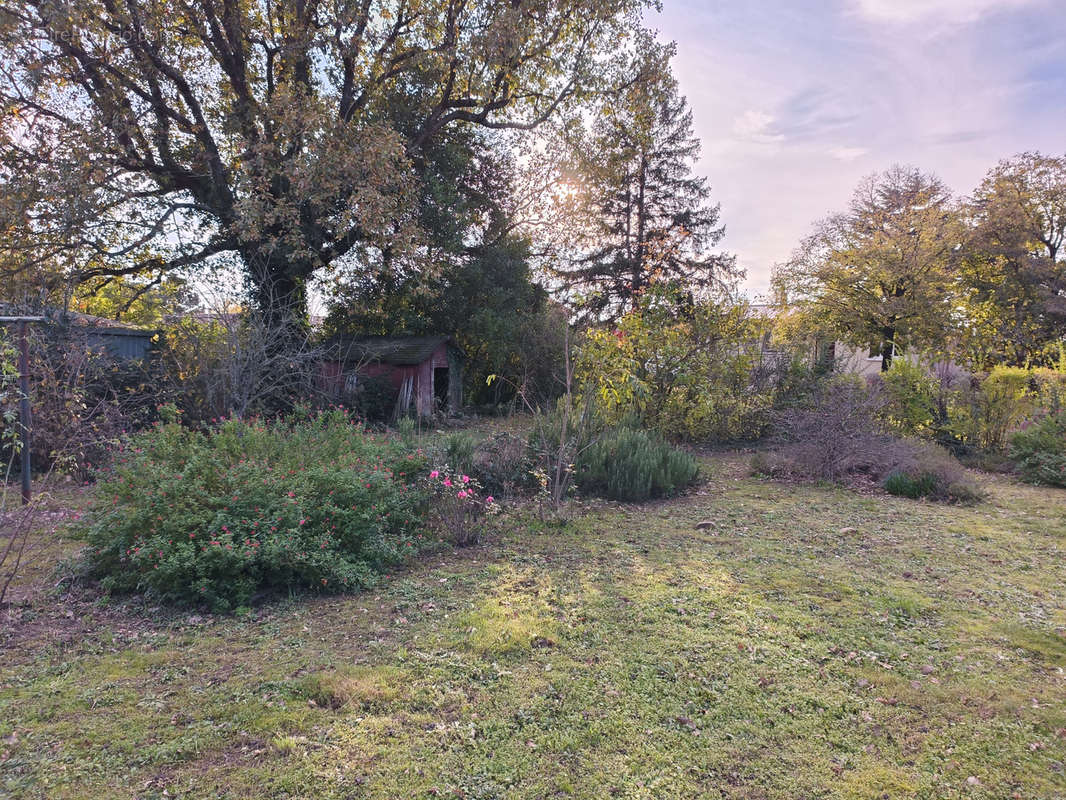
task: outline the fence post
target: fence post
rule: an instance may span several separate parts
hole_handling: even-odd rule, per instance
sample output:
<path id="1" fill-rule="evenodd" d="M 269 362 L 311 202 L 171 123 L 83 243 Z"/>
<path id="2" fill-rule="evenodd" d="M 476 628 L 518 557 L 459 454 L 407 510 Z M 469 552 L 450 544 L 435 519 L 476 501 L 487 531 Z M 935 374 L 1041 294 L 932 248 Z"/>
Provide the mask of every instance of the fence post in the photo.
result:
<path id="1" fill-rule="evenodd" d="M 31 433 L 31 405 L 30 400 L 28 342 L 27 332 L 28 324 L 27 320 L 19 320 L 18 324 L 19 344 L 20 425 L 21 459 L 21 498 L 24 505 L 30 503 L 32 490 Z"/>

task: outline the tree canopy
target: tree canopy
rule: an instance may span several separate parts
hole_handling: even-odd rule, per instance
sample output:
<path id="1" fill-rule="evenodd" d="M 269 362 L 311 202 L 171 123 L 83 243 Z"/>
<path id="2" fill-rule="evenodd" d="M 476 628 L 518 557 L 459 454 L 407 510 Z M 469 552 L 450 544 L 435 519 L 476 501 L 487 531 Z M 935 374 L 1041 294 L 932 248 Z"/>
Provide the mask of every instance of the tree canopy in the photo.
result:
<path id="1" fill-rule="evenodd" d="M 433 139 L 454 126 L 530 129 L 597 87 L 597 60 L 616 48 L 634 24 L 642 0 L 519 0 L 508 4 L 479 0 L 348 0 L 332 4 L 308 0 L 198 0 L 68 1 L 0 2 L 0 94 L 6 110 L 0 142 L 5 269 L 23 272 L 46 264 L 62 278 L 163 272 L 228 257 L 238 263 L 258 304 L 281 324 L 299 325 L 306 312 L 306 282 L 316 271 L 359 256 L 360 245 L 377 244 L 394 251 L 420 247 L 418 226 L 412 216 L 413 169 Z"/>
<path id="2" fill-rule="evenodd" d="M 895 166 L 883 173 L 870 176 L 857 188 L 847 211 L 822 221 L 788 262 L 775 270 L 774 285 L 784 299 L 801 307 L 822 331 L 856 346 L 869 347 L 881 353 L 883 371 L 889 368 L 894 353 L 913 344 L 927 346 L 944 342 L 953 316 L 950 291 L 953 281 L 953 265 L 962 234 L 950 192 L 940 179 L 910 167 Z"/>
<path id="3" fill-rule="evenodd" d="M 1058 343 L 1066 326 L 1066 252 L 1062 249 L 1066 236 L 1066 157 L 1054 157 L 1033 153 L 1025 153 L 1001 162 L 989 172 L 964 208 L 970 231 L 963 263 L 967 322 L 964 333 L 970 357 L 981 368 L 1002 362 L 1019 366 L 1046 365 L 1058 357 Z"/>

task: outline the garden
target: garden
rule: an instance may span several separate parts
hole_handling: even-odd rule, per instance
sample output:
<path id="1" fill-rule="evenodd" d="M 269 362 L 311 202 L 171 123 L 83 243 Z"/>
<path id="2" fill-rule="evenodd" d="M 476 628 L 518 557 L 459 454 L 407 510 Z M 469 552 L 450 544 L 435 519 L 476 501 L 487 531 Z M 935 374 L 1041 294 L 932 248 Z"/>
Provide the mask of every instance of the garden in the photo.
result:
<path id="1" fill-rule="evenodd" d="M 799 58 L 755 91 L 739 89 L 779 34 L 810 38 L 790 19 L 750 4 L 689 4 L 679 12 L 704 41 L 684 55 L 653 26 L 668 4 L 640 0 L 70 3 L 0 1 L 0 792 L 0 797 L 260 800 L 635 798 L 1063 800 L 1066 780 L 1066 158 L 1025 149 L 988 167 L 985 122 L 907 107 L 860 133 L 854 121 L 921 94 L 863 59 L 912 40 L 965 40 L 988 14 L 1024 15 L 1026 3 L 983 3 L 958 25 L 923 24 L 952 3 L 838 3 L 796 12 L 813 31 L 848 43 L 856 74 L 824 91 Z M 681 78 L 723 28 L 723 48 L 744 41 L 746 70 L 705 62 L 691 108 Z M 701 123 L 717 79 L 744 102 L 701 156 Z M 932 171 L 893 163 L 888 144 L 940 158 L 977 185 L 957 193 Z M 1017 59 L 1041 52 L 1046 21 L 995 30 Z M 746 12 L 761 15 L 757 49 L 731 28 Z M 981 87 L 982 97 L 1017 97 L 1042 81 Z M 801 232 L 793 224 L 823 203 L 839 209 Z M 752 215 L 735 228 L 725 252 L 725 212 Z M 1040 115 L 995 135 L 1028 138 Z M 1045 64 L 1003 69 L 1004 75 L 1045 75 Z M 975 39 L 982 77 L 996 54 Z M 949 63 L 951 94 L 966 76 Z"/>
<path id="2" fill-rule="evenodd" d="M 30 798 L 123 797 L 694 797 L 1056 797 L 1064 782 L 1066 628 L 1061 393 L 1065 372 L 1003 368 L 959 382 L 903 359 L 873 380 L 796 359 L 758 371 L 749 318 L 712 305 L 678 323 L 650 298 L 609 336 L 591 336 L 563 354 L 563 391 L 550 410 L 502 416 L 384 424 L 349 406 L 303 403 L 288 412 L 197 421 L 169 402 L 150 410 L 155 421 L 111 440 L 97 465 L 51 471 L 34 503 L 19 510 L 12 485 L 3 497 L 9 536 L 0 693 L 0 784 L 7 795 Z"/>
<path id="3" fill-rule="evenodd" d="M 979 504 L 939 504 L 820 483 L 774 482 L 751 473 L 747 454 L 728 452 L 699 455 L 700 482 L 683 496 L 638 505 L 591 498 L 576 504 L 565 521 L 542 517 L 537 504 L 508 507 L 475 545 L 455 548 L 413 540 L 420 555 L 396 561 L 406 541 L 399 528 L 377 531 L 395 545 L 361 592 L 297 591 L 219 613 L 206 604 L 180 605 L 150 594 L 108 595 L 76 581 L 72 564 L 84 545 L 76 520 L 93 502 L 91 489 L 73 488 L 54 495 L 34 536 L 39 548 L 5 615 L 0 724 L 3 793 L 25 798 L 126 797 L 656 797 L 1054 797 L 1061 793 L 1066 713 L 1061 702 L 1066 654 L 1063 541 L 1066 531 L 1060 490 L 1026 485 L 1008 476 L 981 476 L 986 498 Z M 240 558 L 209 543 L 205 567 Z M 491 428 L 484 441 L 512 432 Z"/>

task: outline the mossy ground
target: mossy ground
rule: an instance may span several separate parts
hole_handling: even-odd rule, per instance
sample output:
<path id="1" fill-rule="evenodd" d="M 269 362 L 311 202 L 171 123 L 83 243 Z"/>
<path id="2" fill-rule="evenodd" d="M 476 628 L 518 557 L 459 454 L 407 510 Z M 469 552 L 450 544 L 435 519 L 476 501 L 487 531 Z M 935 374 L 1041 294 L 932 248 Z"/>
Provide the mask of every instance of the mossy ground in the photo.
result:
<path id="1" fill-rule="evenodd" d="M 708 460 L 709 483 L 689 497 L 639 508 L 602 505 L 557 528 L 512 513 L 500 533 L 478 548 L 428 556 L 372 593 L 271 602 L 239 617 L 211 617 L 24 590 L 4 620 L 0 656 L 0 796 L 35 798 L 612 798 L 1062 798 L 1066 787 L 1066 493 L 989 477 L 990 500 L 972 507 L 952 507 L 826 487 L 782 485 L 742 476 L 729 456 Z M 51 560 L 77 545 L 54 543 L 42 552 Z M 43 586 L 54 584 L 38 564 L 30 575 Z"/>

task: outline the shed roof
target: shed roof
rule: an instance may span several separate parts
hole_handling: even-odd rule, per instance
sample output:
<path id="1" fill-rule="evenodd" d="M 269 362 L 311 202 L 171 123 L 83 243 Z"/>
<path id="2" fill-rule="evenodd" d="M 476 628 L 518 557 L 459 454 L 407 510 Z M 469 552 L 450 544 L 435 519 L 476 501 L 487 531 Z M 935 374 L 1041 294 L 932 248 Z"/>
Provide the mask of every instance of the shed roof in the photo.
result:
<path id="1" fill-rule="evenodd" d="M 374 362 L 402 366 L 412 366 L 420 364 L 427 360 L 441 344 L 446 343 L 458 351 L 451 337 L 442 335 L 428 336 L 359 337 L 353 336 L 337 335 L 327 340 L 326 345 L 329 356 L 345 363 Z"/>
<path id="2" fill-rule="evenodd" d="M 130 336 L 150 338 L 158 333 L 158 329 L 144 328 L 129 323 L 76 311 L 47 307 L 39 312 L 49 324 L 66 324 L 72 327 L 89 331 L 95 334 L 109 336 Z M 10 313 L 14 314 L 15 305 L 0 303 L 0 313 L 6 314 Z"/>

